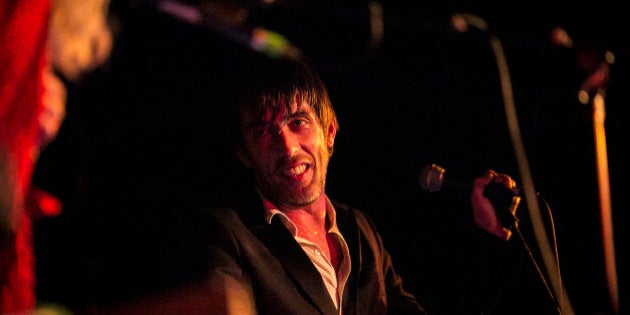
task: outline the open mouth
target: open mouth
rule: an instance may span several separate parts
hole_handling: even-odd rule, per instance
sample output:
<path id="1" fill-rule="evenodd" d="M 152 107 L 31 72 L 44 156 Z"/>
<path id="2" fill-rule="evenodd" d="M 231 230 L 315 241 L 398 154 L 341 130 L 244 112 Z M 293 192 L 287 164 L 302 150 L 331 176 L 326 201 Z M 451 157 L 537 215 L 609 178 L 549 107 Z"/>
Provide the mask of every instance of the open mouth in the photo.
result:
<path id="1" fill-rule="evenodd" d="M 306 164 L 300 164 L 293 167 L 287 169 L 283 171 L 283 174 L 287 176 L 296 177 L 294 176 L 299 176 L 305 173 L 308 168 L 310 168 L 310 165 Z"/>

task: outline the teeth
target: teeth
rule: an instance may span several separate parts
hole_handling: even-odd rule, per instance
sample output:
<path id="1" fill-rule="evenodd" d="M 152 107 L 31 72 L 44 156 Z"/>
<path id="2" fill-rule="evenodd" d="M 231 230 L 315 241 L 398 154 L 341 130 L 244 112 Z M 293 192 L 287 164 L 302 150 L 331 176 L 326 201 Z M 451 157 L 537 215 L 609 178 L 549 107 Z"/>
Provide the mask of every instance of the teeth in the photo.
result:
<path id="1" fill-rule="evenodd" d="M 296 176 L 301 174 L 305 172 L 306 168 L 306 165 L 302 164 L 301 165 L 294 167 L 290 169 L 286 172 L 285 171 L 286 175 L 292 176 Z"/>

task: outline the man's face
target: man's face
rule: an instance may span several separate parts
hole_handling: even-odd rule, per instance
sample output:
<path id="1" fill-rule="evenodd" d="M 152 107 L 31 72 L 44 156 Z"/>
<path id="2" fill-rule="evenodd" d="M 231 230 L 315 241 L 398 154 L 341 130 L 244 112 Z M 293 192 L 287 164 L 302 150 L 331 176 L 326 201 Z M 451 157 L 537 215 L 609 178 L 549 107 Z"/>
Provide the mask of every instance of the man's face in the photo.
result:
<path id="1" fill-rule="evenodd" d="M 313 202 L 322 195 L 324 191 L 327 168 L 330 155 L 328 149 L 333 147 L 336 130 L 336 126 L 332 125 L 324 131 L 309 104 L 305 102 L 298 105 L 294 100 L 290 113 L 283 109 L 275 117 L 269 111 L 262 117 L 254 117 L 252 113 L 247 111 L 241 114 L 241 120 L 244 138 L 244 146 L 238 153 L 243 164 L 254 171 L 258 187 L 267 199 L 280 208 L 293 208 L 305 206 Z"/>

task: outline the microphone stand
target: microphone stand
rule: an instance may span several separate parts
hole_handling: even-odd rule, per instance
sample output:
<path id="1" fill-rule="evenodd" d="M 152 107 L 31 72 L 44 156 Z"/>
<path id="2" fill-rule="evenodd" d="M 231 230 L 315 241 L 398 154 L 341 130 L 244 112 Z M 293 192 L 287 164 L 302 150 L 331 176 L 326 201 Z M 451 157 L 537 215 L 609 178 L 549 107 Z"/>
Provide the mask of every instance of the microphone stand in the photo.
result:
<path id="1" fill-rule="evenodd" d="M 519 238 L 530 260 L 543 284 L 551 300 L 554 304 L 558 314 L 562 314 L 563 312 L 549 284 L 540 267 L 519 227 L 518 220 L 517 216 L 515 214 L 515 210 L 510 209 L 510 213 L 512 214 L 513 223 L 509 229 L 515 231 Z M 519 202 L 515 202 L 515 206 L 517 206 Z M 516 197 L 520 199 L 520 197 Z"/>
<path id="2" fill-rule="evenodd" d="M 595 146 L 598 187 L 599 193 L 599 201 L 601 220 L 602 236 L 608 292 L 612 309 L 615 314 L 619 314 L 619 302 L 613 233 L 612 211 L 611 206 L 610 187 L 608 171 L 608 164 L 604 123 L 605 119 L 605 89 L 609 76 L 609 66 L 614 58 L 611 52 L 607 52 L 604 60 L 600 65 L 584 82 L 581 87 L 578 98 L 583 104 L 587 104 L 590 100 L 593 108 L 593 122 Z M 589 92 L 596 91 L 591 99 Z"/>
<path id="3" fill-rule="evenodd" d="M 542 220 L 533 180 L 519 126 L 507 62 L 500 39 L 489 30 L 487 22 L 474 14 L 466 13 L 460 13 L 453 16 L 453 26 L 460 32 L 466 31 L 469 25 L 487 34 L 498 69 L 505 112 L 510 135 L 515 152 L 515 155 L 523 183 L 524 195 L 537 243 L 542 256 L 545 268 L 550 279 L 553 291 L 560 301 L 560 309 L 562 314 L 571 315 L 575 313 L 568 297 L 564 292 L 564 286 L 559 271 L 556 269 L 558 265 L 556 257 L 553 255 Z"/>

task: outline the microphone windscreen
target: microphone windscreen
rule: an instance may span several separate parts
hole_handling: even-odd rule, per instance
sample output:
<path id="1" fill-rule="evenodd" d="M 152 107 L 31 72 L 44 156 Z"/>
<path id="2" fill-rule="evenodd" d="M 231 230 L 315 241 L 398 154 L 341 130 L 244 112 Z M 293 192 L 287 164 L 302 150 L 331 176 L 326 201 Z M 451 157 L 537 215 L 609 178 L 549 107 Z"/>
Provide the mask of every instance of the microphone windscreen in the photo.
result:
<path id="1" fill-rule="evenodd" d="M 425 190 L 429 192 L 437 192 L 441 190 L 444 183 L 444 177 L 445 169 L 435 164 L 427 165 L 420 171 L 418 181 L 420 186 Z"/>

